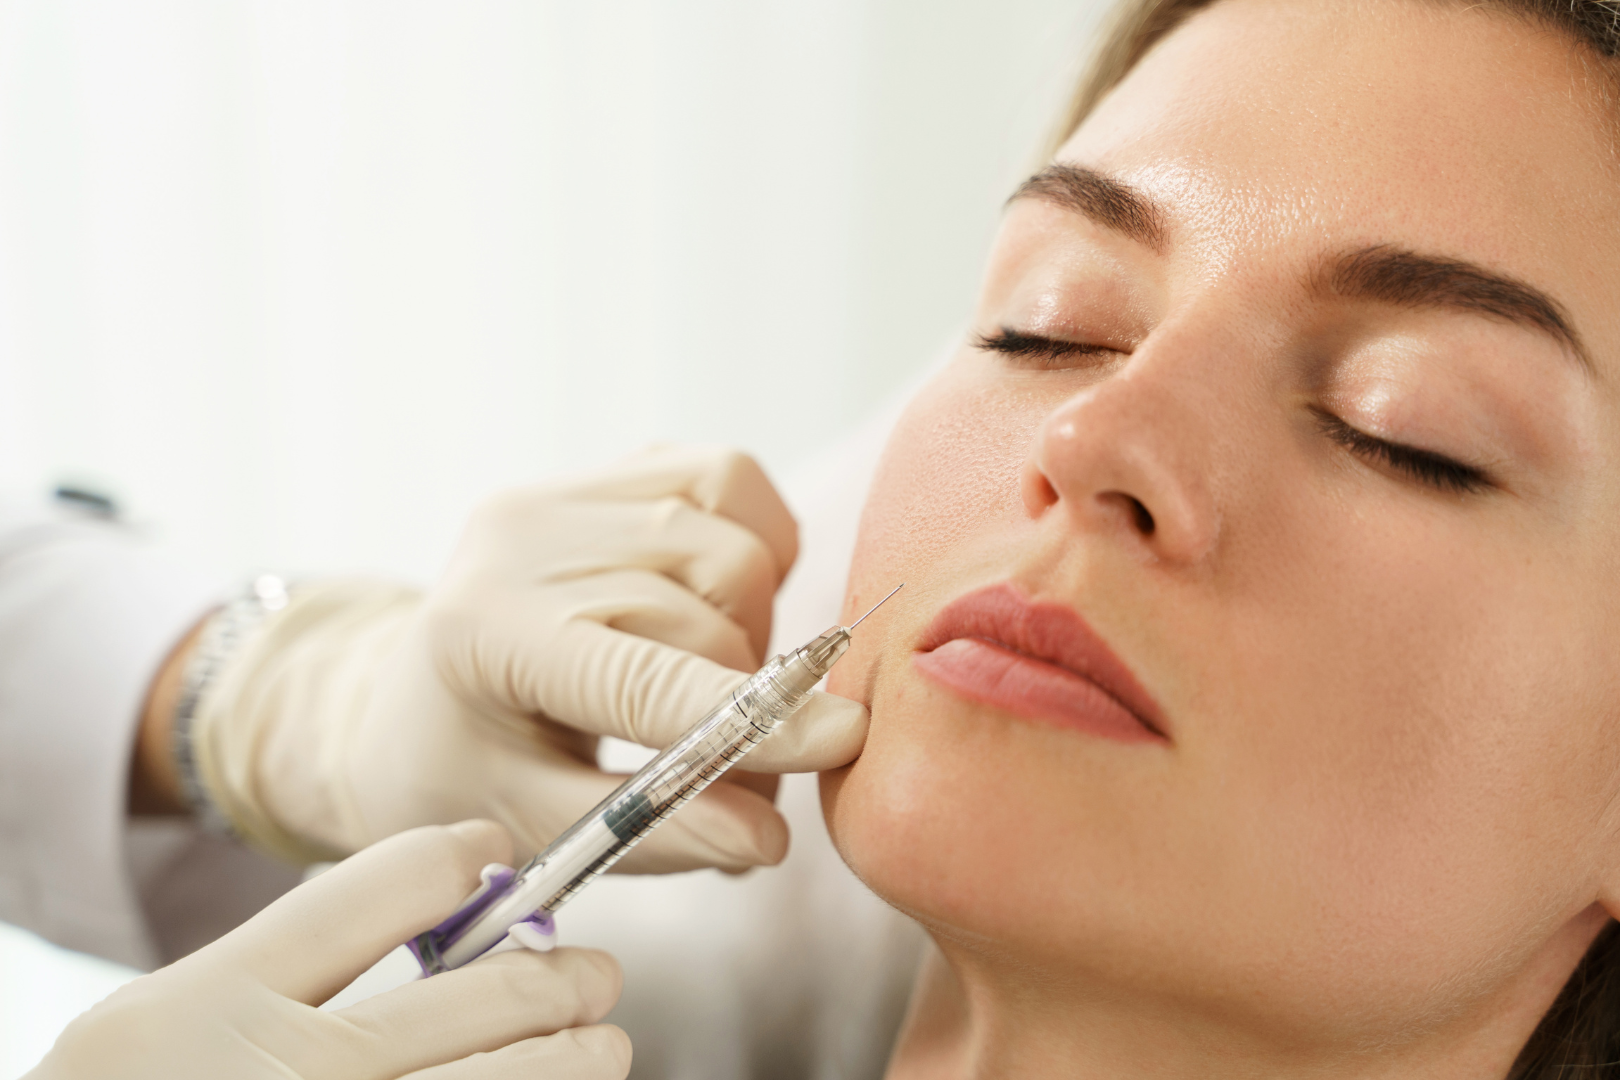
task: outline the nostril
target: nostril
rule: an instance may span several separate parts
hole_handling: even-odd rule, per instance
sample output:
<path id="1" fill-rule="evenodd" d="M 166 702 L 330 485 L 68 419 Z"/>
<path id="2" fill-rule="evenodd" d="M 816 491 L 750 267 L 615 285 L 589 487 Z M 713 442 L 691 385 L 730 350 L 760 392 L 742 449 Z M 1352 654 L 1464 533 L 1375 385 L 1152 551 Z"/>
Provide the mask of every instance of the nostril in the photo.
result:
<path id="1" fill-rule="evenodd" d="M 1033 462 L 1022 471 L 1020 487 L 1025 508 L 1031 517 L 1038 518 L 1061 500 L 1048 477 Z"/>
<path id="2" fill-rule="evenodd" d="M 1128 519 L 1140 535 L 1145 538 L 1153 536 L 1156 528 L 1155 518 L 1142 501 L 1126 493 L 1118 490 L 1103 493 L 1098 496 L 1098 501 L 1107 506 L 1113 519 L 1121 524 Z"/>
<path id="3" fill-rule="evenodd" d="M 1138 530 L 1145 536 L 1151 536 L 1155 529 L 1155 521 L 1150 511 L 1137 498 L 1126 496 Z"/>

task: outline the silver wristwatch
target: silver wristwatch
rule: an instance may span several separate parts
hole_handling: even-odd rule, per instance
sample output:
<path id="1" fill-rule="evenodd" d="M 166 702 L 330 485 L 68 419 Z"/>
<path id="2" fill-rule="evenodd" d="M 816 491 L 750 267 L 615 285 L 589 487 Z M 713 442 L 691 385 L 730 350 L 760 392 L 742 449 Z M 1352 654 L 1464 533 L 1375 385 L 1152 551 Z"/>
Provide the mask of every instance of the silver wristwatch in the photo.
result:
<path id="1" fill-rule="evenodd" d="M 234 826 L 210 794 L 200 774 L 193 737 L 193 726 L 200 702 L 226 664 L 268 616 L 285 607 L 289 600 L 289 585 L 277 575 L 263 574 L 253 579 L 247 587 L 210 617 L 185 668 L 181 691 L 172 722 L 172 748 L 182 795 L 203 830 L 218 835 L 235 835 Z"/>

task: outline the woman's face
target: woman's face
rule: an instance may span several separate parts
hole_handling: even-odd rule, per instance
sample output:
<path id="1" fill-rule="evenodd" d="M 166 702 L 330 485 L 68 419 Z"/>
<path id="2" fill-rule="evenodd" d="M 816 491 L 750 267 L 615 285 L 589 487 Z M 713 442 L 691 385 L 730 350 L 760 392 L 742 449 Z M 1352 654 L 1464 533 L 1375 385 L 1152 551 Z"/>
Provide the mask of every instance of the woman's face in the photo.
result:
<path id="1" fill-rule="evenodd" d="M 951 364 L 911 405 L 891 440 L 868 503 L 848 601 L 851 613 L 905 581 L 835 672 L 833 690 L 869 702 L 874 722 L 862 757 L 824 780 L 828 818 L 843 855 L 869 886 L 934 929 L 953 960 L 1016 973 L 1021 986 L 1102 988 L 1219 1023 L 1364 1047 L 1548 1002 L 1620 894 L 1620 370 L 1620 185 L 1599 74 L 1561 34 L 1480 9 L 1397 0 L 1321 3 L 1226 0 L 1196 16 L 1152 51 L 1007 209 L 968 337 Z"/>

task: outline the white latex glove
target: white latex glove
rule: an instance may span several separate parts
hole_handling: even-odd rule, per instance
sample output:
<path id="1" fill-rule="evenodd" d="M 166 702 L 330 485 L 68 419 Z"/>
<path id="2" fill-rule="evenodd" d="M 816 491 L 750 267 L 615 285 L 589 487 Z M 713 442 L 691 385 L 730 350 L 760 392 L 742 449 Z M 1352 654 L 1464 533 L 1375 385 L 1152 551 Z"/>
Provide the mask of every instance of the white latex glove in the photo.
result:
<path id="1" fill-rule="evenodd" d="M 587 478 L 510 492 L 476 512 L 441 583 L 424 598 L 400 587 L 355 581 L 305 588 L 233 660 L 202 704 L 193 731 L 205 784 L 247 836 L 293 860 L 346 854 L 393 832 L 423 824 L 487 816 L 511 829 L 520 860 L 535 853 L 622 781 L 595 767 L 596 735 L 611 735 L 659 748 L 673 741 L 762 663 L 769 635 L 772 597 L 797 555 L 797 525 L 756 463 L 738 452 L 709 448 L 662 448 Z M 782 859 L 788 830 L 769 799 L 739 783 L 713 785 L 618 864 L 628 872 L 664 872 L 711 866 L 734 871 Z M 868 715 L 859 703 L 820 694 L 742 763 L 758 772 L 821 771 L 853 760 L 863 742 Z"/>
<path id="2" fill-rule="evenodd" d="M 443 919 L 477 886 L 482 865 L 511 859 L 510 839 L 491 821 L 416 830 L 384 842 L 294 890 L 229 935 L 165 969 L 129 982 L 68 1026 L 51 1051 L 24 1080 L 392 1080 L 485 1080 L 542 1076 L 550 1080 L 620 1080 L 630 1069 L 630 1042 L 620 1029 L 596 1024 L 617 1001 L 622 979 L 616 962 L 605 953 L 581 949 L 506 952 L 328 1013 L 317 1007 L 393 948 Z"/>

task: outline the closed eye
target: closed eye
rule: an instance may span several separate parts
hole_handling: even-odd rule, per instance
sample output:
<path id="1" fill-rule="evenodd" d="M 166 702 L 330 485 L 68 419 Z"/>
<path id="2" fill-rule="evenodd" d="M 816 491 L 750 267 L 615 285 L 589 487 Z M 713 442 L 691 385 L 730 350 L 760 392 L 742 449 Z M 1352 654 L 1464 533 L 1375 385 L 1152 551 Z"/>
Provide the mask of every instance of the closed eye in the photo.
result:
<path id="1" fill-rule="evenodd" d="M 1078 357 L 1112 355 L 1119 351 L 1100 346 L 1060 340 L 1021 332 L 1002 326 L 992 334 L 977 334 L 972 343 L 980 349 L 1001 354 L 1020 361 L 1038 366 L 1058 367 L 1070 364 Z"/>
<path id="2" fill-rule="evenodd" d="M 1495 486 L 1485 471 L 1437 453 L 1379 439 L 1351 426 L 1335 415 L 1313 407 L 1312 411 L 1322 432 L 1331 440 L 1367 460 L 1384 465 L 1437 490 L 1461 494 L 1475 493 Z"/>

